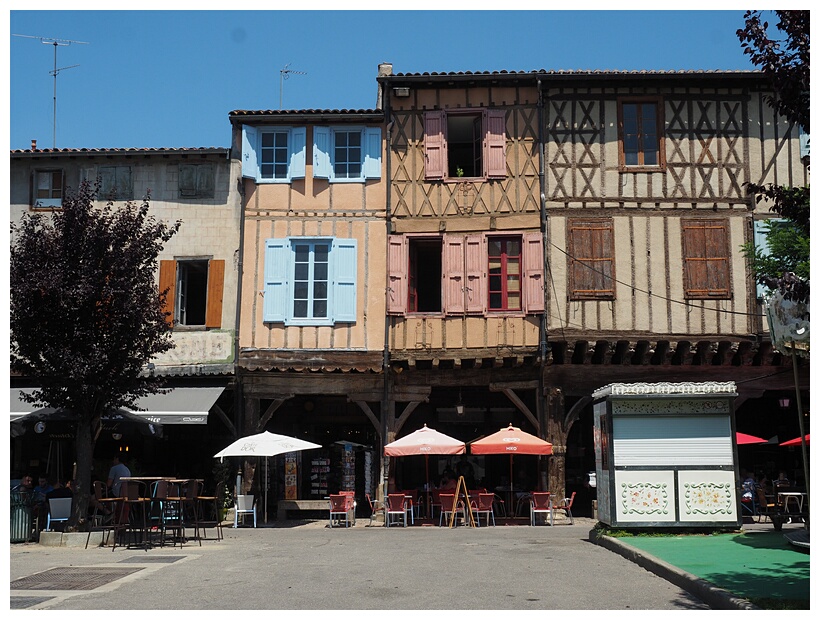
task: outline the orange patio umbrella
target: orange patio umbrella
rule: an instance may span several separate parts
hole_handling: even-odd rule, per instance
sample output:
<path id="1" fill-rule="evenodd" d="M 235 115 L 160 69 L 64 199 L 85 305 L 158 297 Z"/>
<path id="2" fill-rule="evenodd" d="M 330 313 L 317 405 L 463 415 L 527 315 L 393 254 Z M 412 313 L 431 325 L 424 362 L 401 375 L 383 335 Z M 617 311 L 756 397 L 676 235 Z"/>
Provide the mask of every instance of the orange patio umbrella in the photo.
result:
<path id="1" fill-rule="evenodd" d="M 552 455 L 552 444 L 536 436 L 525 432 L 511 424 L 506 428 L 498 431 L 486 437 L 477 440 L 470 443 L 470 452 L 477 455 L 498 454 L 510 454 L 510 492 L 513 493 L 513 456 L 517 454 L 542 455 Z"/>

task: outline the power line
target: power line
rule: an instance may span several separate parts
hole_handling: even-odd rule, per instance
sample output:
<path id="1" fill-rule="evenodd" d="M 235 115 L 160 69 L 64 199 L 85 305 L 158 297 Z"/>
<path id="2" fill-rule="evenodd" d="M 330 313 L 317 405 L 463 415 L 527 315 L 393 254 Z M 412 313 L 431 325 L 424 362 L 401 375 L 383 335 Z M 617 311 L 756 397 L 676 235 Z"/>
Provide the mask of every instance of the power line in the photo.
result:
<path id="1" fill-rule="evenodd" d="M 39 39 L 42 44 L 54 45 L 54 69 L 48 73 L 54 77 L 53 96 L 53 149 L 56 149 L 56 117 L 57 95 L 57 76 L 60 71 L 80 66 L 79 64 L 71 65 L 57 69 L 57 48 L 60 46 L 68 46 L 72 44 L 88 44 L 88 42 L 74 40 L 62 39 L 29 35 L 13 34 L 12 36 L 27 38 Z"/>
<path id="2" fill-rule="evenodd" d="M 687 300 L 682 301 L 670 298 L 650 292 L 614 278 L 610 275 L 601 271 L 579 259 L 571 255 L 565 250 L 552 242 L 549 242 L 550 245 L 564 254 L 572 260 L 582 265 L 588 269 L 605 277 L 634 291 L 640 292 L 652 297 L 658 298 L 673 303 L 680 304 L 693 309 L 698 309 Z M 765 317 L 765 314 L 760 314 L 743 312 L 720 309 L 715 308 L 701 307 L 700 309 L 728 314 L 755 317 Z"/>

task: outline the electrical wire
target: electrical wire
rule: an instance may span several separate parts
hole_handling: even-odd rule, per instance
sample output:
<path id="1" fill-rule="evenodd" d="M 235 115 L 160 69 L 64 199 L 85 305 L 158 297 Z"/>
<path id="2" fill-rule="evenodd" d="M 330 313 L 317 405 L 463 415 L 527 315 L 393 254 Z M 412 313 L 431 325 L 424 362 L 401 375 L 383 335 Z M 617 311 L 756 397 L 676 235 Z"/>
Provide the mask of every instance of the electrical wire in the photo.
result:
<path id="1" fill-rule="evenodd" d="M 588 269 L 605 277 L 634 291 L 640 292 L 652 297 L 658 298 L 669 302 L 683 305 L 690 308 L 736 315 L 764 318 L 765 314 L 743 312 L 714 308 L 700 307 L 693 305 L 690 301 L 673 299 L 644 290 L 617 279 L 572 256 L 565 250 L 552 242 L 549 242 L 550 245 L 564 254 L 572 260 L 582 265 Z"/>

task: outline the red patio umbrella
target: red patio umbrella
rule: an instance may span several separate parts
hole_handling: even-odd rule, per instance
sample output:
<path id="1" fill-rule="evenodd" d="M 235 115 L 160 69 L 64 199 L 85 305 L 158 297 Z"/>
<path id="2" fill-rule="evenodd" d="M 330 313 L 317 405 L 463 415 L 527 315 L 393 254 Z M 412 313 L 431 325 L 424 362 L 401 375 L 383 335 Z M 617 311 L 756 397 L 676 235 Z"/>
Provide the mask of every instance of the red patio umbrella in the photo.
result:
<path id="1" fill-rule="evenodd" d="M 388 456 L 400 456 L 425 455 L 426 477 L 430 489 L 429 470 L 429 454 L 450 455 L 457 455 L 466 453 L 466 447 L 464 442 L 456 439 L 430 428 L 425 424 L 422 429 L 417 430 L 384 446 L 384 454 Z"/>
<path id="2" fill-rule="evenodd" d="M 511 425 L 486 437 L 477 440 L 470 443 L 470 454 L 510 454 L 510 486 L 511 498 L 513 493 L 513 458 L 514 454 L 547 455 L 552 455 L 552 444 L 520 429 Z"/>
<path id="3" fill-rule="evenodd" d="M 781 446 L 792 446 L 801 444 L 801 437 L 798 437 L 791 440 L 786 441 L 779 444 Z M 805 434 L 805 440 L 806 444 L 809 444 L 810 434 Z"/>
<path id="4" fill-rule="evenodd" d="M 743 433 L 737 432 L 736 435 L 736 441 L 737 445 L 745 445 L 752 444 L 767 443 L 767 440 L 754 436 Z"/>

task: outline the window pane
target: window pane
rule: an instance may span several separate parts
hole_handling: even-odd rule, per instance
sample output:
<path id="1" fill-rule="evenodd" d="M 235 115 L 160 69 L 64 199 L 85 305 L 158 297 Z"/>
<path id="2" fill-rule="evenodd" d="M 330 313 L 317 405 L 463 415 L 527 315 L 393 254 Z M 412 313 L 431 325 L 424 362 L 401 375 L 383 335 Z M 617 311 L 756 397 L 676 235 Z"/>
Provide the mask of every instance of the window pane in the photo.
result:
<path id="1" fill-rule="evenodd" d="M 274 160 L 274 151 L 271 149 L 263 149 L 261 155 L 261 163 L 272 163 Z"/>
<path id="2" fill-rule="evenodd" d="M 488 286 L 490 291 L 501 291 L 501 284 L 502 280 L 500 275 L 490 275 L 489 282 Z"/>
<path id="3" fill-rule="evenodd" d="M 507 287 L 508 293 L 512 292 L 516 292 L 520 290 L 520 279 L 516 276 L 512 276 L 508 275 L 507 280 Z"/>
<path id="4" fill-rule="evenodd" d="M 309 254 L 310 246 L 306 245 L 294 245 L 295 254 L 295 258 L 296 262 L 307 262 L 309 259 Z"/>
<path id="5" fill-rule="evenodd" d="M 320 263 L 317 261 L 314 268 L 314 278 L 317 280 L 327 280 L 328 274 L 328 267 L 327 263 Z"/>
<path id="6" fill-rule="evenodd" d="M 314 299 L 327 299 L 327 282 L 318 282 L 318 281 L 314 283 Z"/>
<path id="7" fill-rule="evenodd" d="M 295 266 L 295 279 L 301 281 L 306 281 L 309 276 L 309 265 L 304 263 L 296 263 Z"/>
<path id="8" fill-rule="evenodd" d="M 497 240 L 493 241 L 488 241 L 488 255 L 492 257 L 500 256 L 501 252 L 501 242 Z"/>
<path id="9" fill-rule="evenodd" d="M 314 302 L 313 309 L 313 318 L 323 318 L 327 317 L 327 302 L 324 300 L 320 301 L 318 300 Z"/>
<path id="10" fill-rule="evenodd" d="M 507 309 L 512 310 L 520 310 L 521 306 L 520 293 L 508 293 L 507 300 Z"/>
<path id="11" fill-rule="evenodd" d="M 350 163 L 348 167 L 348 178 L 357 178 L 361 176 L 361 164 L 357 162 L 353 163 Z"/>
<path id="12" fill-rule="evenodd" d="M 506 252 L 508 256 L 520 256 L 520 241 L 515 240 L 511 240 L 506 242 L 507 248 Z"/>
<path id="13" fill-rule="evenodd" d="M 287 164 L 277 164 L 273 167 L 275 178 L 287 178 Z"/>
<path id="14" fill-rule="evenodd" d="M 275 141 L 274 143 L 276 147 L 287 147 L 287 133 L 283 132 L 280 132 L 273 134 L 275 137 Z"/>
<path id="15" fill-rule="evenodd" d="M 326 263 L 328 260 L 329 246 L 325 244 L 320 244 L 315 246 L 315 262 L 322 262 Z"/>
<path id="16" fill-rule="evenodd" d="M 490 293 L 490 308 L 495 309 L 502 309 L 502 297 L 501 293 Z"/>
<path id="17" fill-rule="evenodd" d="M 272 147 L 274 144 L 274 139 L 276 134 L 270 133 L 262 133 L 262 148 Z"/>
<path id="18" fill-rule="evenodd" d="M 507 274 L 516 276 L 520 273 L 519 258 L 513 259 L 508 259 L 507 266 Z"/>
<path id="19" fill-rule="evenodd" d="M 351 132 L 347 134 L 348 138 L 348 143 L 347 141 L 348 146 L 353 147 L 361 147 L 361 132 L 356 132 Z"/>
<path id="20" fill-rule="evenodd" d="M 307 318 L 307 301 L 301 300 L 296 300 L 294 303 L 294 317 L 299 318 Z"/>
<path id="21" fill-rule="evenodd" d="M 308 283 L 305 281 L 294 281 L 294 298 L 303 300 L 308 298 Z"/>

